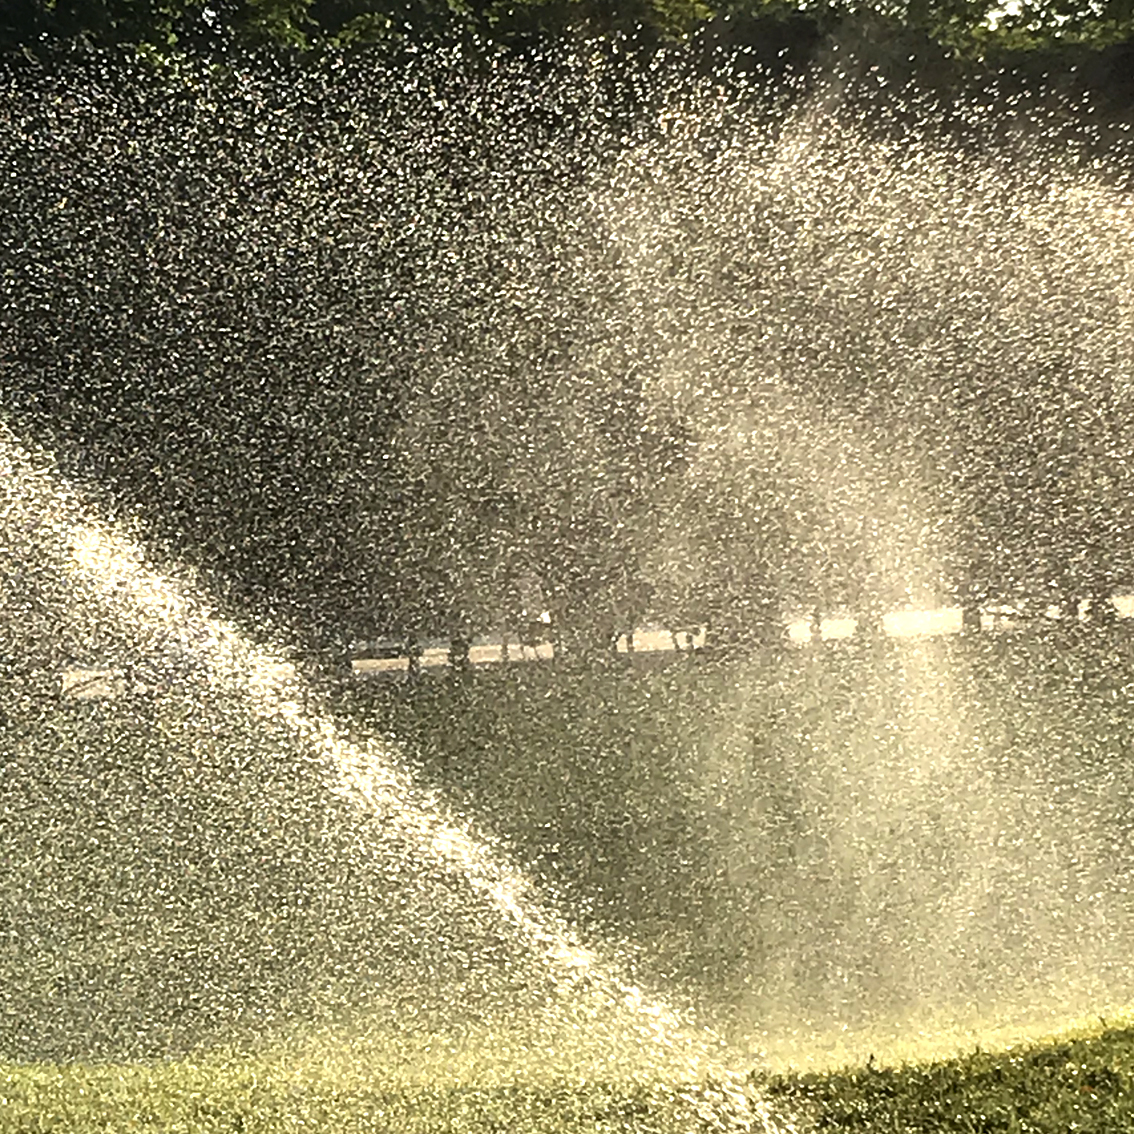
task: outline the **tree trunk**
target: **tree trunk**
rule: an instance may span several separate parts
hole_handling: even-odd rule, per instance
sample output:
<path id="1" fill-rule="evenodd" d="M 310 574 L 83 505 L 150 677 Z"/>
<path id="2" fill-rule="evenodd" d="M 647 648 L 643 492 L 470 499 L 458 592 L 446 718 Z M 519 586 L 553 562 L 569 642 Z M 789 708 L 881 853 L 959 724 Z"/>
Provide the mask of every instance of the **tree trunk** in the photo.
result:
<path id="1" fill-rule="evenodd" d="M 1087 610 L 1087 619 L 1091 625 L 1101 627 L 1113 626 L 1117 621 L 1118 615 L 1109 590 L 1104 584 L 1092 589 L 1089 595 L 1089 604 Z"/>
<path id="2" fill-rule="evenodd" d="M 404 650 L 407 661 L 407 679 L 415 680 L 421 676 L 421 660 L 422 650 L 415 637 L 411 636 L 405 640 Z"/>
<path id="3" fill-rule="evenodd" d="M 470 665 L 470 657 L 471 641 L 468 636 L 461 634 L 452 634 L 450 638 L 448 661 L 450 666 L 457 674 L 462 676 L 468 672 Z"/>
<path id="4" fill-rule="evenodd" d="M 884 613 L 882 606 L 871 603 L 857 619 L 857 631 L 860 638 L 872 641 L 878 641 L 885 638 Z"/>
<path id="5" fill-rule="evenodd" d="M 1059 615 L 1060 623 L 1065 629 L 1070 626 L 1077 626 L 1079 622 L 1079 597 L 1077 592 L 1072 586 L 1060 587 L 1059 598 Z"/>
<path id="6" fill-rule="evenodd" d="M 962 599 L 961 608 L 961 632 L 965 635 L 971 635 L 980 633 L 982 629 L 981 604 L 975 595 L 967 595 Z"/>
<path id="7" fill-rule="evenodd" d="M 821 612 L 817 606 L 811 612 L 809 625 L 810 639 L 813 644 L 818 644 L 822 642 L 822 625 Z"/>
<path id="8" fill-rule="evenodd" d="M 962 582 L 960 590 L 961 620 L 961 633 L 967 636 L 981 633 L 982 628 L 982 606 L 988 596 L 987 588 L 980 582 L 974 566 L 970 565 L 967 576 Z"/>

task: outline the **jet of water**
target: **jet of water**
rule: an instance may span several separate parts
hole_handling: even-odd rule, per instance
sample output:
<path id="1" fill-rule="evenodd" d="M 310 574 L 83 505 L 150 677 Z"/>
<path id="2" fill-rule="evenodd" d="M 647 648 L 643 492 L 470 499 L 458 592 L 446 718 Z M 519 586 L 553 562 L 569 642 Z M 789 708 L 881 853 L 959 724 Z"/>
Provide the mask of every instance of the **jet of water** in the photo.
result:
<path id="1" fill-rule="evenodd" d="M 351 742 L 288 663 L 284 649 L 255 643 L 211 609 L 187 571 L 160 572 L 148 564 L 138 544 L 121 528 L 95 515 L 52 469 L 48 455 L 25 448 L 5 429 L 0 435 L 0 475 L 3 527 L 21 533 L 50 558 L 61 558 L 69 572 L 74 606 L 97 618 L 137 650 L 173 647 L 199 662 L 196 679 L 201 689 L 238 697 L 254 717 L 269 726 L 285 725 L 296 745 L 333 771 L 335 788 L 365 812 L 382 841 L 400 848 L 400 853 L 455 875 L 496 912 L 553 980 L 556 1001 L 591 1044 L 622 1046 L 623 1052 L 599 1053 L 607 1067 L 625 1064 L 664 1073 L 678 1081 L 714 1079 L 720 1105 L 733 1108 L 735 1119 L 778 1130 L 763 1102 L 747 1098 L 725 1046 L 709 1032 L 697 1030 L 677 1007 L 639 987 L 614 959 L 584 940 L 565 918 L 541 903 L 529 878 L 496 845 L 419 784 L 393 742 Z"/>

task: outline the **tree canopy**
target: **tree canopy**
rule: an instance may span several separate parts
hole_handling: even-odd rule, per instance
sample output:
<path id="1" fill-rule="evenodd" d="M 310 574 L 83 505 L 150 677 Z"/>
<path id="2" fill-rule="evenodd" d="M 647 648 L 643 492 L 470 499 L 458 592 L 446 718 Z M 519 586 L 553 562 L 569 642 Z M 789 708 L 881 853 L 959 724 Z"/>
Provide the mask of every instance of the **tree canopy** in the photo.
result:
<path id="1" fill-rule="evenodd" d="M 100 46 L 132 44 L 163 53 L 183 47 L 268 44 L 303 51 L 335 49 L 428 34 L 473 34 L 490 41 L 523 43 L 533 38 L 622 33 L 653 41 L 673 41 L 704 33 L 733 42 L 765 43 L 799 58 L 811 52 L 822 38 L 841 25 L 882 22 L 903 49 L 916 42 L 930 43 L 950 55 L 999 63 L 1014 57 L 1040 57 L 1047 65 L 1061 60 L 1069 65 L 1134 38 L 1133 0 L 1028 0 L 1007 4 L 994 0 L 877 0 L 866 4 L 848 0 L 532 0 L 162 0 L 10 0 L 0 18 L 0 47 L 34 49 L 46 41 L 84 38 Z"/>

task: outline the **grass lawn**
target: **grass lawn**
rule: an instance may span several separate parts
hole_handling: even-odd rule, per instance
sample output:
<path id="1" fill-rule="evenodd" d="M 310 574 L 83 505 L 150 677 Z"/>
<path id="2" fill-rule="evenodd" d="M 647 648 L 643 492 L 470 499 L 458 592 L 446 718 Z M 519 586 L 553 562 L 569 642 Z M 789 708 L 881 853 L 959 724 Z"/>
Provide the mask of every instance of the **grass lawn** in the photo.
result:
<path id="1" fill-rule="evenodd" d="M 537 1050 L 465 1035 L 469 1068 L 495 1062 L 494 1074 L 465 1073 L 441 1038 L 422 1025 L 408 1054 L 334 1037 L 305 1046 L 285 1037 L 263 1054 L 88 1062 L 79 1040 L 124 999 L 123 973 L 134 981 L 137 1012 L 115 1020 L 114 1043 L 155 1021 L 176 973 L 208 974 L 190 990 L 207 1004 L 245 994 L 251 973 L 261 980 L 264 1004 L 335 967 L 338 954 L 320 954 L 329 926 L 343 926 L 365 881 L 370 909 L 396 908 L 402 876 L 368 882 L 353 858 L 345 805 L 324 803 L 308 770 L 277 758 L 287 739 L 251 735 L 237 709 L 199 721 L 193 705 L 168 704 L 150 721 L 121 718 L 108 707 L 61 711 L 8 753 L 6 789 L 22 807 L 0 829 L 0 848 L 21 866 L 0 888 L 0 911 L 13 928 L 0 955 L 0 1034 L 10 1055 L 0 1063 L 0 1134 L 123 1132 L 640 1131 L 661 1134 L 739 1129 L 766 1104 L 799 1131 L 1134 1131 L 1134 1018 L 939 1062 L 915 1046 L 851 1070 L 784 1070 L 809 1066 L 807 1029 L 846 1019 L 862 1033 L 883 1020 L 914 1030 L 911 1004 L 941 1005 L 954 991 L 995 1025 L 992 992 L 1021 1011 L 1049 999 L 1069 1012 L 1110 1011 L 1089 987 L 1073 1006 L 1068 983 L 1080 974 L 1128 988 L 1130 817 L 1134 812 L 1134 709 L 1126 693 L 1134 642 L 1115 636 L 1067 643 L 1001 638 L 979 645 L 903 646 L 869 659 L 849 648 L 790 655 L 775 667 L 698 663 L 645 674 L 520 671 L 373 695 L 339 707 L 344 728 L 398 737 L 421 775 L 480 825 L 499 834 L 545 895 L 597 942 L 640 942 L 658 988 L 707 1000 L 717 994 L 737 1020 L 765 1023 L 778 1007 L 786 1036 L 799 1025 L 793 1057 L 762 1061 L 743 1086 L 624 1071 L 605 1056 L 600 1077 L 547 1073 Z M 18 1043 L 36 1005 L 39 1052 Z M 365 956 L 376 931 L 360 913 L 356 936 L 367 947 L 344 955 Z M 87 893 L 102 894 L 102 921 L 89 921 Z"/>
<path id="2" fill-rule="evenodd" d="M 1103 1029 L 1092 1035 L 1067 1036 L 1044 1044 L 998 1053 L 976 1052 L 960 1059 L 892 1068 L 860 1067 L 831 1074 L 781 1075 L 756 1080 L 773 1104 L 812 1122 L 817 1130 L 897 1131 L 1032 1134 L 1076 1131 L 1115 1134 L 1134 1129 L 1134 1028 Z"/>
<path id="3" fill-rule="evenodd" d="M 591 939 L 626 944 L 653 984 L 710 1005 L 713 1025 L 754 1055 L 801 1067 L 814 1037 L 886 1027 L 938 1035 L 945 1008 L 978 1021 L 972 1042 L 997 1022 L 1031 1016 L 1045 1035 L 1073 1019 L 1127 1004 L 1134 984 L 1134 840 L 1134 702 L 1128 694 L 1134 642 L 1125 624 L 1111 633 L 1015 632 L 979 639 L 893 640 L 876 649 L 850 641 L 753 660 L 686 658 L 660 669 L 593 671 L 539 665 L 473 674 L 463 683 L 439 677 L 412 691 L 360 687 L 347 711 L 361 734 L 379 725 L 404 743 L 424 778 L 507 843 L 519 861 Z M 882 1051 L 873 1045 L 841 1053 L 849 1060 Z"/>
<path id="4" fill-rule="evenodd" d="M 0 1067 L 0 1130 L 5 1134 L 145 1132 L 215 1134 L 265 1132 L 471 1132 L 669 1132 L 742 1130 L 762 1097 L 798 1130 L 913 1132 L 1091 1132 L 1116 1134 L 1134 1129 L 1134 1028 L 1122 1027 L 1064 1036 L 1036 1046 L 997 1053 L 977 1052 L 956 1060 L 891 1068 L 870 1066 L 820 1074 L 753 1074 L 743 1087 L 633 1084 L 450 1086 L 394 1088 L 376 1071 L 376 1085 L 366 1086 L 354 1069 L 340 1079 L 325 1068 L 319 1075 L 302 1074 L 279 1060 L 211 1058 L 154 1065 Z"/>

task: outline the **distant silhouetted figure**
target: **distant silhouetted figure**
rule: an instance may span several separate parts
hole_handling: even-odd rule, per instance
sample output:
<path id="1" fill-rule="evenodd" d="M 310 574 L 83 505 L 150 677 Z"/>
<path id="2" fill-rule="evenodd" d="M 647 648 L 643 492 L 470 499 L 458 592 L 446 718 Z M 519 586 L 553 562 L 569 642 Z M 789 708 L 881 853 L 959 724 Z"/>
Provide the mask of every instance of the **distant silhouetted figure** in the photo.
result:
<path id="1" fill-rule="evenodd" d="M 421 663 L 422 649 L 415 636 L 411 635 L 405 639 L 404 652 L 407 659 L 407 680 L 417 680 L 421 674 Z"/>
<path id="2" fill-rule="evenodd" d="M 451 668 L 459 674 L 467 673 L 470 666 L 470 658 L 471 640 L 468 636 L 461 634 L 454 634 L 450 638 L 448 661 Z"/>

